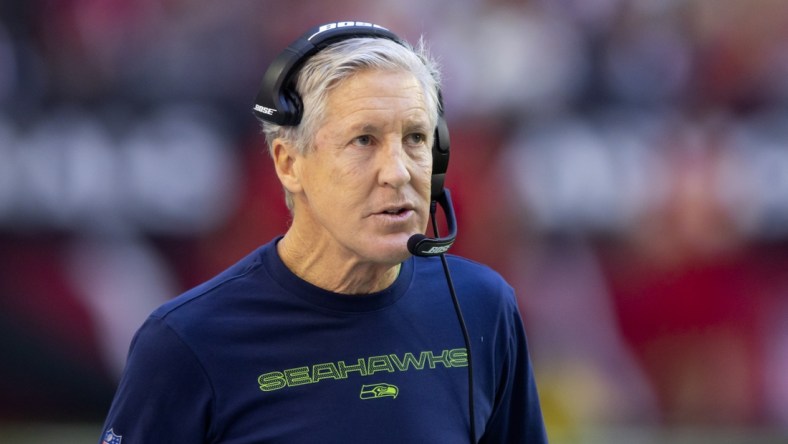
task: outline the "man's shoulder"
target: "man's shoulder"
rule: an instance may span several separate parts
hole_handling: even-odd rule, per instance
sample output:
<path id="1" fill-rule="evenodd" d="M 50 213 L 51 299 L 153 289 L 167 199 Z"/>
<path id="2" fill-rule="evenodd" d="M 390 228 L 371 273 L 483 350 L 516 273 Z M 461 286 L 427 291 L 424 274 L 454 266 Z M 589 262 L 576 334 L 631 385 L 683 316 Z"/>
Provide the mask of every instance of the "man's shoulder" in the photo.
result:
<path id="1" fill-rule="evenodd" d="M 459 294 L 473 294 L 476 301 L 507 300 L 513 300 L 514 291 L 512 287 L 499 272 L 487 265 L 462 256 L 452 255 L 446 255 L 447 262 L 452 280 Z M 422 267 L 422 277 L 430 279 L 445 279 L 439 258 L 426 258 L 430 266 Z"/>
<path id="2" fill-rule="evenodd" d="M 502 276 L 499 272 L 487 265 L 462 256 L 451 255 L 447 255 L 447 261 L 452 274 L 456 274 L 467 280 L 472 281 L 478 284 L 483 284 L 490 285 L 496 288 L 509 288 L 509 284 Z"/>
<path id="3" fill-rule="evenodd" d="M 263 266 L 263 255 L 267 245 L 255 250 L 237 262 L 211 278 L 173 298 L 159 307 L 152 313 L 153 317 L 163 318 L 181 314 L 186 317 L 192 316 L 196 312 L 214 310 L 219 307 L 231 305 L 234 299 L 244 294 L 244 289 L 250 279 Z M 258 284 L 263 282 L 262 280 L 254 279 Z"/>

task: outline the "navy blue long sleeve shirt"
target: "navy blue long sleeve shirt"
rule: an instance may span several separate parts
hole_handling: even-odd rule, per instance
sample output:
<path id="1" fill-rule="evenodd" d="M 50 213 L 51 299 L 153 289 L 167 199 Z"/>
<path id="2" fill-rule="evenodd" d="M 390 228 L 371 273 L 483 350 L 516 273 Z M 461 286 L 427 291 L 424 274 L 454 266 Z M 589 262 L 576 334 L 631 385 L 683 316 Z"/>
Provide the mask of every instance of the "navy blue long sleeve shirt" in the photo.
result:
<path id="1" fill-rule="evenodd" d="M 469 441 L 467 352 L 439 259 L 414 257 L 404 262 L 397 280 L 386 290 L 368 295 L 343 295 L 325 291 L 297 277 L 281 262 L 273 240 L 211 280 L 175 298 L 156 310 L 138 331 L 131 345 L 127 364 L 105 424 L 101 440 L 124 443 L 362 443 L 460 443 Z M 447 256 L 471 340 L 473 364 L 476 432 L 481 443 L 542 443 L 547 441 L 522 323 L 512 288 L 493 270 L 463 258 Z"/>

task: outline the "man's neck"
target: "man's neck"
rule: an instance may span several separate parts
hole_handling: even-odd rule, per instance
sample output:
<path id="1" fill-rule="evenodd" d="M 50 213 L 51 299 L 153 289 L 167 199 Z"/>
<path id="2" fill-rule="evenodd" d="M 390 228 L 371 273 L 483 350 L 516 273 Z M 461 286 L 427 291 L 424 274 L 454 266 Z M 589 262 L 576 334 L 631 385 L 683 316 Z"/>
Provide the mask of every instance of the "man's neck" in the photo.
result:
<path id="1" fill-rule="evenodd" d="M 365 263 L 354 258 L 350 255 L 343 255 L 331 252 L 327 245 L 312 241 L 308 242 L 291 229 L 277 244 L 277 251 L 285 266 L 302 279 L 320 288 L 337 293 L 362 295 L 381 291 L 392 285 L 399 273 L 401 264 L 392 265 L 375 263 Z"/>

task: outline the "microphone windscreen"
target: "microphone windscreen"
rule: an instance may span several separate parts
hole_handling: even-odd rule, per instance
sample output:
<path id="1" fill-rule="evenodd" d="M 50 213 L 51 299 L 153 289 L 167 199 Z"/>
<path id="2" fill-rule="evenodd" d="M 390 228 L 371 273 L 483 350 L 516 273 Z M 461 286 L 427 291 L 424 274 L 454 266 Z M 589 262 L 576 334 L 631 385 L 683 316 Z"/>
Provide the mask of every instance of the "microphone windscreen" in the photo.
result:
<path id="1" fill-rule="evenodd" d="M 408 239 L 407 246 L 410 253 L 414 255 L 418 255 L 418 245 L 422 240 L 427 239 L 427 236 L 423 234 L 414 234 Z"/>

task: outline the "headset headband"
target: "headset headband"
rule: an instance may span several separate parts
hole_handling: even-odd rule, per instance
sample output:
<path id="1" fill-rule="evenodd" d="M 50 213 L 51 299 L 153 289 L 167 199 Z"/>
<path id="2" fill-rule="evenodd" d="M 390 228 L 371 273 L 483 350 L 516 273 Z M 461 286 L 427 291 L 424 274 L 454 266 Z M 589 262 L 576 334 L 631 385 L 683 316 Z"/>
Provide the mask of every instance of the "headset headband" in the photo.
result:
<path id="1" fill-rule="evenodd" d="M 301 100 L 296 94 L 292 84 L 294 75 L 308 58 L 333 43 L 344 40 L 361 37 L 386 38 L 402 45 L 402 40 L 386 28 L 371 23 L 347 21 L 326 24 L 312 28 L 304 34 L 275 58 L 264 75 L 259 93 L 256 98 L 253 111 L 258 119 L 280 125 L 292 126 L 300 123 L 303 107 Z"/>

